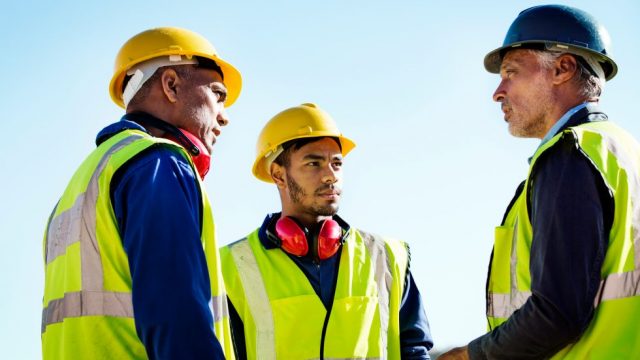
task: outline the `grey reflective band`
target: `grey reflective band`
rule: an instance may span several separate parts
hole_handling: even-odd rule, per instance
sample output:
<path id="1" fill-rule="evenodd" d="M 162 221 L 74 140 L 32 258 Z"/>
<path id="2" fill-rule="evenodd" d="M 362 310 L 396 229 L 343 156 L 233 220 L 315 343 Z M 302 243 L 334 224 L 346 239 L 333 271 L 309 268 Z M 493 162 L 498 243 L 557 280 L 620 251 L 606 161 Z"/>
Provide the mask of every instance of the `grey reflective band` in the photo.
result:
<path id="1" fill-rule="evenodd" d="M 44 249 L 44 259 L 45 267 L 49 262 L 48 260 L 49 256 L 49 228 L 51 227 L 51 223 L 57 210 L 57 208 L 59 204 L 59 199 L 58 201 L 54 207 L 48 219 L 47 224 L 47 229 L 45 230 Z"/>
<path id="2" fill-rule="evenodd" d="M 531 291 L 519 291 L 517 281 L 517 240 L 518 218 L 515 221 L 511 247 L 510 262 L 510 294 L 489 293 L 487 315 L 491 317 L 503 318 L 507 318 L 514 312 L 524 304 L 531 295 Z"/>
<path id="3" fill-rule="evenodd" d="M 375 235 L 373 235 L 359 230 L 370 256 L 370 260 L 375 272 L 374 276 L 378 291 L 378 304 L 380 324 L 380 328 L 379 341 L 382 351 L 381 358 L 387 359 L 387 348 L 390 311 L 389 299 L 391 286 L 393 279 L 391 272 L 390 260 L 385 241 Z"/>
<path id="4" fill-rule="evenodd" d="M 353 359 L 362 360 L 382 360 L 387 358 L 385 357 L 367 357 L 349 358 L 333 358 L 325 357 L 322 359 L 327 360 L 355 360 Z"/>
<path id="5" fill-rule="evenodd" d="M 247 239 L 246 238 L 228 246 L 234 260 L 245 294 L 245 298 L 255 324 L 256 334 L 256 346 L 255 353 L 258 354 L 260 359 L 276 359 L 275 340 L 275 328 L 271 306 L 266 290 L 264 280 L 261 275 L 255 256 L 252 251 Z"/>
<path id="6" fill-rule="evenodd" d="M 43 309 L 41 332 L 44 333 L 48 325 L 62 322 L 64 319 L 85 316 L 105 316 L 133 318 L 133 311 L 131 293 L 115 292 L 80 291 L 76 292 L 65 293 L 63 298 L 53 300 L 49 302 L 47 307 Z"/>
<path id="7" fill-rule="evenodd" d="M 531 292 L 527 291 L 519 291 L 509 294 L 505 294 L 489 293 L 489 302 L 487 312 L 488 317 L 502 318 L 507 318 L 523 305 L 531 295 Z"/>
<path id="8" fill-rule="evenodd" d="M 209 305 L 211 310 L 213 314 L 213 318 L 214 322 L 218 322 L 225 318 L 229 316 L 226 294 L 220 294 L 222 295 L 213 296 L 211 300 Z"/>
<path id="9" fill-rule="evenodd" d="M 518 292 L 517 275 L 517 264 L 518 260 L 517 255 L 517 242 L 518 238 L 517 236 L 518 222 L 518 218 L 516 217 L 514 226 L 513 230 L 512 239 L 510 259 L 510 290 L 512 294 L 516 293 Z"/>
<path id="10" fill-rule="evenodd" d="M 47 237 L 46 264 L 49 264 L 58 257 L 64 254 L 69 246 L 77 242 L 81 241 L 80 232 L 82 207 L 85 197 L 85 193 L 81 193 L 77 198 L 73 206 L 51 219 L 47 231 Z"/>
<path id="11" fill-rule="evenodd" d="M 640 270 L 636 270 L 628 272 L 612 274 L 608 275 L 600 284 L 600 288 L 593 305 L 596 307 L 603 301 L 631 297 L 640 295 Z"/>
<path id="12" fill-rule="evenodd" d="M 96 232 L 96 207 L 99 190 L 99 177 L 113 154 L 142 137 L 141 135 L 131 135 L 121 140 L 109 149 L 102 157 L 92 175 L 85 192 L 78 195 L 72 207 L 52 218 L 47 229 L 45 249 L 47 266 L 60 256 L 65 254 L 70 245 L 80 242 L 81 279 L 82 291 L 66 293 L 63 298 L 51 300 L 43 311 L 42 324 L 42 332 L 50 324 L 62 322 L 66 317 L 93 316 L 99 315 L 106 316 L 133 317 L 133 307 L 130 293 L 113 292 L 103 291 L 103 270 Z"/>

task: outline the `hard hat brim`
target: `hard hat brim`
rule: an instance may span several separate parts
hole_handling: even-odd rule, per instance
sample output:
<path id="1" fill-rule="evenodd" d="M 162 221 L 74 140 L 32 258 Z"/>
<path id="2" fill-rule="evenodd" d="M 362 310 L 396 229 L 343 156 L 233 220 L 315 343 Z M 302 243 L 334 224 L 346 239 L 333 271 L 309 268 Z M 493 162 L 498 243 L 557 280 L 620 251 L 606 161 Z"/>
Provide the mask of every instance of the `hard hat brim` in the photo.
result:
<path id="1" fill-rule="evenodd" d="M 484 67 L 489 73 L 499 74 L 503 56 L 507 51 L 521 48 L 524 49 L 536 46 L 541 46 L 541 49 L 549 49 L 554 44 L 561 44 L 569 47 L 565 52 L 575 55 L 580 56 L 586 53 L 598 57 L 610 67 L 606 74 L 606 81 L 611 80 L 617 73 L 617 64 L 608 56 L 588 48 L 559 42 L 552 42 L 541 40 L 530 40 L 528 41 L 523 41 L 500 47 L 488 53 L 484 59 Z"/>
<path id="2" fill-rule="evenodd" d="M 284 141 L 280 144 L 278 146 L 286 142 L 294 139 L 311 138 L 333 137 L 339 139 L 341 146 L 341 153 L 344 158 L 356 145 L 354 141 L 344 136 L 337 136 L 332 133 L 322 134 L 317 132 L 308 136 L 297 136 Z M 260 155 L 255 161 L 252 168 L 253 175 L 260 180 L 269 183 L 274 183 L 266 166 L 266 155 L 271 151 L 276 149 L 269 149 L 260 154 Z"/>

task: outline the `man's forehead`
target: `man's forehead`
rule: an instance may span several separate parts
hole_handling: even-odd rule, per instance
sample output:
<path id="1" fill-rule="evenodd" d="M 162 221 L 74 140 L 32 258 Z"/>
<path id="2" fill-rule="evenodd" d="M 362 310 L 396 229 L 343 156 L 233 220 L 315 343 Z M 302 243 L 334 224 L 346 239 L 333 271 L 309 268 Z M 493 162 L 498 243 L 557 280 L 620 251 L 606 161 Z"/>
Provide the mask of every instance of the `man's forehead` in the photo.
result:
<path id="1" fill-rule="evenodd" d="M 525 63 L 535 56 L 533 54 L 529 49 L 514 49 L 516 50 L 511 50 L 507 52 L 504 56 L 502 60 L 501 67 L 502 68 L 507 65 L 517 64 L 521 64 Z"/>
<path id="2" fill-rule="evenodd" d="M 213 82 L 220 85 L 221 86 L 226 88 L 226 86 L 224 83 L 223 77 L 220 73 L 219 71 L 211 69 L 204 69 L 206 70 L 210 73 L 213 78 Z"/>
<path id="3" fill-rule="evenodd" d="M 310 142 L 304 145 L 298 149 L 293 151 L 301 156 L 305 156 L 310 155 L 315 152 L 315 153 L 328 151 L 332 153 L 331 156 L 342 156 L 341 152 L 341 148 L 338 140 L 332 137 L 322 137 L 324 138 L 319 138 L 315 141 Z"/>

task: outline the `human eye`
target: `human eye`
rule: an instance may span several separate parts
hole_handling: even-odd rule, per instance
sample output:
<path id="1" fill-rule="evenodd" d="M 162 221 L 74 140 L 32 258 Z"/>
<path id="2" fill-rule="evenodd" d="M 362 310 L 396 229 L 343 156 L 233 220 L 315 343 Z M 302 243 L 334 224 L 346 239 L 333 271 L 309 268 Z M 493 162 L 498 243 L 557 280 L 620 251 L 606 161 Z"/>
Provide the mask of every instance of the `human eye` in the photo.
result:
<path id="1" fill-rule="evenodd" d="M 216 96 L 218 100 L 218 102 L 223 102 L 225 101 L 227 97 L 227 93 L 225 89 L 222 89 L 218 87 L 212 87 L 211 90 Z"/>

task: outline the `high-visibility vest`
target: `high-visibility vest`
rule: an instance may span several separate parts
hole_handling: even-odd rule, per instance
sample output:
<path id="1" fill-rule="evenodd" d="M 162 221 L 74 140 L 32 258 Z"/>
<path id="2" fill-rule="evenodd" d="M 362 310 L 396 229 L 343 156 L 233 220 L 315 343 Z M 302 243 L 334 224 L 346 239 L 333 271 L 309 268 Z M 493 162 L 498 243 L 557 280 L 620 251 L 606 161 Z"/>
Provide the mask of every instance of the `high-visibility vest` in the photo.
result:
<path id="1" fill-rule="evenodd" d="M 132 280 L 127 255 L 123 247 L 110 197 L 110 185 L 113 176 L 119 168 L 145 149 L 158 144 L 175 148 L 191 161 L 184 149 L 169 141 L 153 137 L 139 130 L 125 130 L 115 135 L 96 148 L 77 170 L 50 217 L 44 239 L 45 285 L 42 321 L 42 350 L 44 359 L 147 359 L 146 349 L 136 334 L 131 292 Z M 222 278 L 210 204 L 201 180 L 196 174 L 202 196 L 203 216 L 201 237 L 207 263 L 211 289 L 215 333 L 228 358 L 233 356 L 226 299 Z"/>
<path id="2" fill-rule="evenodd" d="M 505 322 L 511 314 L 523 305 L 531 295 L 531 276 L 529 267 L 530 253 L 533 232 L 527 206 L 527 195 L 531 186 L 531 171 L 542 154 L 563 138 L 570 137 L 579 149 L 591 162 L 601 175 L 614 200 L 615 208 L 614 218 L 606 254 L 601 271 L 600 289 L 594 301 L 595 313 L 587 329 L 575 343 L 569 345 L 553 356 L 554 359 L 623 359 L 640 358 L 640 268 L 640 145 L 625 131 L 609 121 L 596 121 L 569 128 L 555 136 L 535 153 L 530 163 L 529 175 L 520 194 L 507 214 L 504 223 L 495 230 L 494 251 L 489 275 L 487 316 L 490 330 Z"/>
<path id="3" fill-rule="evenodd" d="M 334 301 L 328 312 L 301 269 L 280 248 L 266 250 L 260 242 L 257 230 L 246 238 L 221 249 L 223 272 L 228 295 L 243 322 L 247 359 L 400 359 L 399 311 L 408 262 L 408 249 L 405 243 L 395 240 L 381 238 L 352 228 L 341 250 Z"/>

